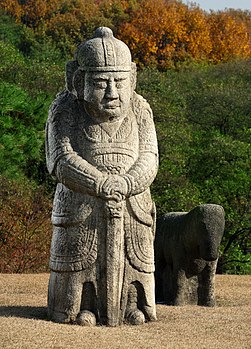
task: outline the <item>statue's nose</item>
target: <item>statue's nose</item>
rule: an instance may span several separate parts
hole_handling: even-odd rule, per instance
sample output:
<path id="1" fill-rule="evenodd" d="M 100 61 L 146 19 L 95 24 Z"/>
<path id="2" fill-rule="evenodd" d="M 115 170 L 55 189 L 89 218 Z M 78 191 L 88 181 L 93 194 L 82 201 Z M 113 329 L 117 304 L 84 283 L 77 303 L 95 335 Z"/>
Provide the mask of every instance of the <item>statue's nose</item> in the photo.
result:
<path id="1" fill-rule="evenodd" d="M 105 97 L 108 99 L 117 99 L 119 97 L 116 85 L 116 81 L 115 83 L 114 79 L 112 79 L 108 82 L 105 94 Z"/>

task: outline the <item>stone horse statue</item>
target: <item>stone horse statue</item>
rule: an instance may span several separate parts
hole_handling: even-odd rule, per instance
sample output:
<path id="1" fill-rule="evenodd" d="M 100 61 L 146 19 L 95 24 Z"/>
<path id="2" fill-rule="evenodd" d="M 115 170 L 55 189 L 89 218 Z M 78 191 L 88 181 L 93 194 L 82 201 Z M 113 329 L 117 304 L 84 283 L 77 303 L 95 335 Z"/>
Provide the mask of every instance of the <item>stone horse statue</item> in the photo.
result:
<path id="1" fill-rule="evenodd" d="M 223 235 L 225 222 L 224 215 L 224 210 L 221 206 L 213 204 L 204 204 L 196 207 L 189 212 L 174 212 L 163 215 L 157 222 L 156 236 L 155 240 L 156 286 L 156 295 L 157 301 L 163 301 L 167 304 L 172 305 L 196 304 L 206 306 L 215 306 L 214 285 L 214 281 L 220 243 Z"/>

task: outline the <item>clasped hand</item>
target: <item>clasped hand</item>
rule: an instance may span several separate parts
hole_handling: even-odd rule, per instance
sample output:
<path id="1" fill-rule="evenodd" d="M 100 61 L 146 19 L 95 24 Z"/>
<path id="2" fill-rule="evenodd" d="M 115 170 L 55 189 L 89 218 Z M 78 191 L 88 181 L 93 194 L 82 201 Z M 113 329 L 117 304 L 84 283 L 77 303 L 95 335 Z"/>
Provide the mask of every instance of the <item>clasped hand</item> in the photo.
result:
<path id="1" fill-rule="evenodd" d="M 104 182 L 101 188 L 101 194 L 100 192 L 101 197 L 107 200 L 113 200 L 117 202 L 119 202 L 125 200 L 125 199 L 128 194 L 128 186 L 126 181 L 122 176 L 118 175 L 109 175 L 105 181 Z"/>

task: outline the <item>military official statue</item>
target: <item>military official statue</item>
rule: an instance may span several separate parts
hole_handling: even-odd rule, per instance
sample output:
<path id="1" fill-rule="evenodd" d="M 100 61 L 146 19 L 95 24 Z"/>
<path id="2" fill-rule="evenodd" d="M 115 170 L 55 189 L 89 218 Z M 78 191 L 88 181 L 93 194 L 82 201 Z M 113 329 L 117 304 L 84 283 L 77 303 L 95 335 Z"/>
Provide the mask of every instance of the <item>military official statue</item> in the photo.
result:
<path id="1" fill-rule="evenodd" d="M 78 47 L 74 60 L 69 62 L 66 67 L 66 89 L 57 96 L 50 109 L 46 130 L 46 152 L 48 169 L 58 182 L 54 199 L 52 216 L 53 230 L 50 263 L 51 270 L 48 295 L 48 316 L 54 321 L 62 323 L 77 323 L 81 325 L 93 325 L 97 323 L 116 326 L 124 322 L 139 324 L 156 319 L 154 292 L 154 259 L 153 244 L 155 229 L 155 207 L 152 201 L 149 188 L 156 175 L 158 165 L 157 142 L 152 112 L 147 102 L 135 92 L 136 78 L 136 65 L 132 62 L 129 49 L 123 42 L 115 38 L 110 28 L 102 27 L 97 29 L 93 38 L 85 42 Z"/>

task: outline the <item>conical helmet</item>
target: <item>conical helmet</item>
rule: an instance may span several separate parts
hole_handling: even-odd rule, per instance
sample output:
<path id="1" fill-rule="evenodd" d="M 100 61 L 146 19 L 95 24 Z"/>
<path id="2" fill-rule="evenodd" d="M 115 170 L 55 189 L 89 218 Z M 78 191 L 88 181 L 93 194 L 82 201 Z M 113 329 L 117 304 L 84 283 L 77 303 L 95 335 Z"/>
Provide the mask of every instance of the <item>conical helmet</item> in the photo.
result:
<path id="1" fill-rule="evenodd" d="M 94 72 L 97 71 L 131 71 L 131 54 L 129 49 L 127 45 L 120 40 L 115 38 L 111 29 L 106 27 L 99 27 L 95 32 L 93 39 L 88 40 L 80 45 L 76 53 L 76 59 L 81 70 Z"/>

